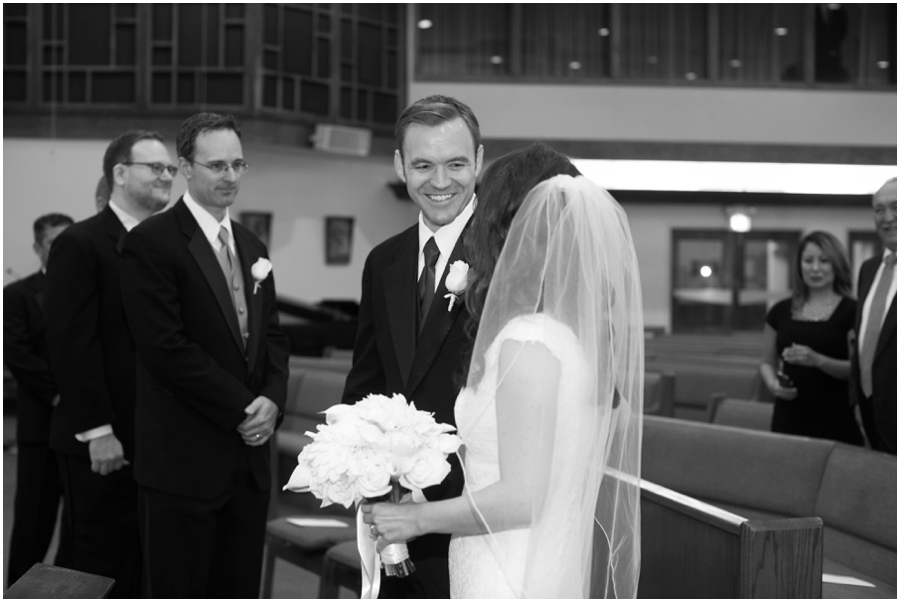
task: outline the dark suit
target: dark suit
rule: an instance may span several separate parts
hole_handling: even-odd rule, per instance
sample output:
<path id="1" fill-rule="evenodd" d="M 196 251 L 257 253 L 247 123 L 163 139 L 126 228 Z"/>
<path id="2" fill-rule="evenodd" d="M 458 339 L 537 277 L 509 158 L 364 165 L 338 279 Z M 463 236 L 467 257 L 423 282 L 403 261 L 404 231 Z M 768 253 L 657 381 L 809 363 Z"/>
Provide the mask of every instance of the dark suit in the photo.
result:
<path id="1" fill-rule="evenodd" d="M 288 341 L 279 328 L 273 275 L 266 278 L 254 294 L 250 267 L 267 252 L 263 244 L 248 230 L 232 221 L 235 243 L 245 285 L 249 336 L 245 351 L 229 286 L 210 243 L 182 199 L 168 211 L 149 218 L 131 232 L 125 244 L 123 298 L 138 352 L 136 477 L 141 487 L 142 525 L 149 597 L 258 597 L 270 478 L 269 443 L 254 448 L 245 444 L 236 429 L 247 416 L 243 411 L 259 395 L 268 397 L 283 411 L 286 396 Z"/>
<path id="2" fill-rule="evenodd" d="M 105 476 L 91 472 L 88 444 L 77 441 L 75 435 L 111 423 L 115 435 L 123 445 L 125 459 L 134 463 L 135 354 L 122 306 L 120 285 L 121 249 L 127 231 L 109 206 L 100 213 L 67 228 L 54 241 L 47 267 L 48 285 L 44 304 L 49 355 L 61 398 L 51 420 L 50 446 L 58 455 L 65 494 L 64 510 L 72 525 L 72 556 L 69 568 L 115 578 L 116 583 L 110 597 L 135 597 L 140 595 L 142 566 L 137 518 L 137 488 L 130 465 Z"/>
<path id="3" fill-rule="evenodd" d="M 861 388 L 859 374 L 859 339 L 864 305 L 883 257 L 877 256 L 868 260 L 861 266 L 858 285 L 859 299 L 856 322 L 856 330 L 857 334 L 853 357 L 851 377 L 867 437 L 874 449 L 897 455 L 897 299 L 895 295 L 886 314 L 877 343 L 872 369 L 872 397 L 866 398 Z M 880 319 L 880 316 L 869 315 L 869 319 Z"/>
<path id="4" fill-rule="evenodd" d="M 456 303 L 449 312 L 445 280 L 450 264 L 463 258 L 464 230 L 449 258 L 421 332 L 417 335 L 418 226 L 414 226 L 376 246 L 369 255 L 364 268 L 358 330 L 352 368 L 348 376 L 343 397 L 343 403 L 353 403 L 371 393 L 386 394 L 402 393 L 421 410 L 433 412 L 436 422 L 455 425 L 454 403 L 465 378 L 470 343 L 464 327 L 468 314 L 463 303 Z M 406 578 L 383 577 L 380 598 L 411 597 L 449 598 L 448 550 L 450 535 L 430 534 L 409 542 L 410 557 L 416 566 L 416 573 Z M 452 471 L 442 484 L 425 490 L 425 497 L 432 501 L 457 497 L 462 493 L 463 477 L 456 456 L 450 456 Z"/>
<path id="5" fill-rule="evenodd" d="M 17 382 L 17 481 L 14 510 L 14 520 L 10 542 L 7 581 L 12 584 L 37 562 L 43 562 L 52 538 L 62 493 L 62 488 L 56 456 L 49 447 L 50 421 L 57 389 L 48 359 L 42 306 L 46 287 L 46 276 L 40 271 L 4 287 L 3 300 L 4 361 Z M 57 553 L 57 564 L 65 561 L 68 531 L 64 528 L 61 534 L 65 536 Z"/>

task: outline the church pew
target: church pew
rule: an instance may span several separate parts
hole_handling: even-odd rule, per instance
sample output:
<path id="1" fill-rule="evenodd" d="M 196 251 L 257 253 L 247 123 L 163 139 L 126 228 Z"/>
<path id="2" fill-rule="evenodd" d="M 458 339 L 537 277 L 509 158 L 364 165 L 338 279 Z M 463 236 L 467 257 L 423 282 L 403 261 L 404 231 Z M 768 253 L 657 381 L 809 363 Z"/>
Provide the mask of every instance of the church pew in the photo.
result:
<path id="1" fill-rule="evenodd" d="M 750 520 L 642 479 L 641 490 L 641 549 L 642 561 L 638 598 L 820 598 L 822 593 L 823 525 L 820 518 Z"/>

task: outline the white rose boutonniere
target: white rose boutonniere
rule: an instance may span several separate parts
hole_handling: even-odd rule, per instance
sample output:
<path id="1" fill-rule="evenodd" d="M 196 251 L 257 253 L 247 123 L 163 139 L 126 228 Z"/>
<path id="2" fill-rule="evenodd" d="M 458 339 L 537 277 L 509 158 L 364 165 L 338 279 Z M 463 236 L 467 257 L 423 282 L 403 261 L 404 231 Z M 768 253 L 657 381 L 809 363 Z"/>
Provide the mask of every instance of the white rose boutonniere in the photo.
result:
<path id="1" fill-rule="evenodd" d="M 253 294 L 255 294 L 260 286 L 262 281 L 267 278 L 272 269 L 272 264 L 267 258 L 261 258 L 256 261 L 251 268 L 251 274 L 254 280 L 254 287 Z"/>
<path id="2" fill-rule="evenodd" d="M 469 266 L 465 261 L 456 261 L 450 266 L 448 275 L 445 280 L 445 284 L 449 293 L 444 297 L 449 299 L 448 311 L 451 311 L 455 302 L 459 300 L 459 296 L 466 290 L 468 284 L 467 277 Z"/>

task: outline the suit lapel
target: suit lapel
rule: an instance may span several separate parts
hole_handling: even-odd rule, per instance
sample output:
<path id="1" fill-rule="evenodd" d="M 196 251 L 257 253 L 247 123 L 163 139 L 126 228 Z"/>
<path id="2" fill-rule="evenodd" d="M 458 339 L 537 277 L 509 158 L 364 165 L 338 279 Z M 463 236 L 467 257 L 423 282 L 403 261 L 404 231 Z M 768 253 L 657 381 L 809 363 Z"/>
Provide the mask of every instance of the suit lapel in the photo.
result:
<path id="1" fill-rule="evenodd" d="M 453 262 L 463 259 L 463 252 L 466 229 L 464 229 L 457 242 L 445 267 L 428 314 L 424 319 L 425 323 L 416 343 L 416 352 L 407 385 L 407 391 L 411 393 L 429 370 L 446 338 L 460 314 L 463 303 L 462 299 L 454 304 L 452 309 L 448 310 L 450 300 L 444 297 L 448 294 L 445 282 L 449 269 Z"/>
<path id="2" fill-rule="evenodd" d="M 383 281 L 389 328 L 402 378 L 405 384 L 408 381 L 411 367 L 416 353 L 416 314 L 417 310 L 416 281 L 418 242 L 417 229 L 413 228 L 409 237 L 401 245 L 395 262 L 383 272 Z"/>
<path id="3" fill-rule="evenodd" d="M 183 232 L 190 238 L 187 247 L 205 278 L 217 302 L 234 340 L 243 354 L 243 345 L 239 326 L 229 288 L 224 275 L 210 243 L 184 203 L 180 200 L 173 209 L 181 222 Z"/>
<path id="4" fill-rule="evenodd" d="M 259 258 L 252 243 L 247 237 L 249 233 L 238 227 L 232 220 L 232 228 L 241 266 L 244 283 L 244 293 L 248 309 L 248 335 L 247 348 L 249 368 L 252 372 L 258 353 L 258 346 L 263 326 L 261 322 L 262 308 L 262 285 L 259 291 L 254 292 L 255 287 L 251 272 L 251 268 Z"/>
<path id="5" fill-rule="evenodd" d="M 896 312 L 896 307 L 897 299 L 895 295 L 888 311 L 884 319 L 876 346 L 874 357 L 878 357 L 890 341 L 896 344 L 895 338 L 897 325 Z"/>

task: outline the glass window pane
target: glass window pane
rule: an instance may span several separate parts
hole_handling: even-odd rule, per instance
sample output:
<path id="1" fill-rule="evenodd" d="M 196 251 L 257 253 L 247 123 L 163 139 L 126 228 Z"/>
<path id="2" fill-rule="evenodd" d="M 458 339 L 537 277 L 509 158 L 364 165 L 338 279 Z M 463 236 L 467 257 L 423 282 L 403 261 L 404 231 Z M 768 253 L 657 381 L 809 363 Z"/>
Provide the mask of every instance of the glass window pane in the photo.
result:
<path id="1" fill-rule="evenodd" d="M 230 19 L 233 18 L 244 18 L 244 5 L 236 3 L 225 3 L 225 17 Z"/>
<path id="2" fill-rule="evenodd" d="M 202 14 L 202 5 L 184 4 L 178 5 L 179 15 L 178 38 L 178 66 L 199 66 L 201 62 L 201 49 L 202 37 L 200 33 L 203 27 Z"/>
<path id="3" fill-rule="evenodd" d="M 80 103 L 86 102 L 87 84 L 87 78 L 85 72 L 75 72 L 68 75 L 68 101 Z"/>
<path id="4" fill-rule="evenodd" d="M 172 50 L 167 47 L 154 47 L 152 51 L 152 64 L 155 66 L 167 66 L 171 65 L 172 59 Z"/>
<path id="5" fill-rule="evenodd" d="M 277 79 L 272 76 L 265 76 L 263 82 L 263 105 L 267 107 L 277 108 Z"/>
<path id="6" fill-rule="evenodd" d="M 267 4 L 264 7 L 264 43 L 272 45 L 278 44 L 279 36 L 278 37 L 279 11 L 277 5 Z"/>
<path id="7" fill-rule="evenodd" d="M 3 85 L 3 97 L 5 102 L 23 102 L 27 100 L 27 78 L 25 72 L 17 71 L 4 70 Z"/>
<path id="8" fill-rule="evenodd" d="M 164 72 L 152 74 L 152 84 L 151 103 L 167 104 L 171 103 L 172 95 L 172 91 L 171 74 Z"/>
<path id="9" fill-rule="evenodd" d="M 295 110 L 296 103 L 295 102 L 295 89 L 294 80 L 291 78 L 282 78 L 282 108 L 286 110 Z"/>
<path id="10" fill-rule="evenodd" d="M 284 16 L 284 31 L 290 34 L 284 36 L 283 52 L 284 70 L 290 73 L 305 75 L 312 75 L 312 17 L 310 13 L 285 7 Z"/>
<path id="11" fill-rule="evenodd" d="M 13 22 L 6 22 L 4 29 L 4 65 L 25 65 L 27 60 L 27 28 L 25 23 Z"/>
<path id="12" fill-rule="evenodd" d="M 68 61 L 70 65 L 110 65 L 110 40 L 111 36 L 110 21 L 110 5 L 100 4 L 68 4 L 69 13 L 68 28 Z"/>
<path id="13" fill-rule="evenodd" d="M 306 81 L 302 81 L 300 87 L 301 111 L 316 114 L 327 115 L 329 110 L 329 89 L 327 85 Z"/>
<path id="14" fill-rule="evenodd" d="M 357 90 L 357 105 L 356 118 L 362 121 L 369 121 L 368 112 L 368 95 L 366 90 Z"/>
<path id="15" fill-rule="evenodd" d="M 64 5 L 60 4 L 42 4 L 43 22 L 43 38 L 47 41 L 63 40 L 63 22 L 62 9 Z"/>
<path id="16" fill-rule="evenodd" d="M 131 66 L 135 65 L 136 57 L 135 55 L 136 49 L 135 26 L 131 24 L 121 24 L 116 27 L 116 65 Z"/>
<path id="17" fill-rule="evenodd" d="M 340 117 L 347 119 L 352 119 L 352 90 L 346 87 L 342 87 L 340 93 Z"/>
<path id="18" fill-rule="evenodd" d="M 154 41 L 168 41 L 172 39 L 172 5 L 164 4 L 152 4 L 152 36 Z"/>
<path id="19" fill-rule="evenodd" d="M 382 84 L 381 28 L 364 23 L 359 23 L 357 29 L 358 33 L 357 46 L 358 82 L 363 84 L 377 86 Z"/>
<path id="20" fill-rule="evenodd" d="M 3 3 L 3 17 L 23 17 L 27 16 L 27 4 L 23 3 Z"/>
<path id="21" fill-rule="evenodd" d="M 279 56 L 278 52 L 274 51 L 268 51 L 268 50 L 264 52 L 263 59 L 263 64 L 265 69 L 276 70 L 278 69 L 278 60 Z"/>
<path id="22" fill-rule="evenodd" d="M 117 17 L 122 18 L 134 18 L 136 13 L 135 12 L 135 4 L 127 3 L 121 3 L 115 5 L 116 13 Z"/>
<path id="23" fill-rule="evenodd" d="M 135 77 L 133 73 L 100 73 L 96 72 L 92 74 L 91 91 L 92 102 L 99 103 L 133 103 L 135 99 Z"/>
<path id="24" fill-rule="evenodd" d="M 56 73 L 44 72 L 42 78 L 42 102 L 61 102 L 63 99 L 63 85 L 62 74 Z"/>
<path id="25" fill-rule="evenodd" d="M 330 66 L 331 57 L 330 52 L 331 45 L 330 40 L 321 38 L 317 40 L 317 51 L 318 63 L 317 76 L 324 79 L 329 78 L 331 73 Z"/>
<path id="26" fill-rule="evenodd" d="M 330 16 L 326 15 L 319 15 L 317 20 L 318 24 L 318 31 L 321 33 L 330 33 L 331 27 L 331 20 Z"/>
<path id="27" fill-rule="evenodd" d="M 383 5 L 379 3 L 363 3 L 356 5 L 358 17 L 373 20 L 381 20 L 381 10 Z"/>
<path id="28" fill-rule="evenodd" d="M 206 6 L 206 34 L 207 38 L 206 42 L 207 46 L 205 62 L 207 66 L 219 66 L 219 5 L 214 4 L 210 4 Z"/>
<path id="29" fill-rule="evenodd" d="M 397 100 L 396 95 L 379 93 L 374 93 L 373 98 L 373 120 L 378 123 L 392 124 L 395 123 L 398 116 L 397 105 Z"/>
<path id="30" fill-rule="evenodd" d="M 193 104 L 195 101 L 195 79 L 193 73 L 179 73 L 177 76 L 177 104 Z"/>
<path id="31" fill-rule="evenodd" d="M 673 286 L 673 330 L 713 330 L 722 329 L 728 322 L 731 310 L 732 297 L 729 258 L 726 253 L 725 232 L 716 236 L 712 235 L 696 238 L 686 235 L 682 237 L 675 234 L 675 270 Z"/>
<path id="32" fill-rule="evenodd" d="M 241 67 L 244 63 L 244 27 L 241 25 L 228 25 L 225 29 L 225 66 Z"/>
<path id="33" fill-rule="evenodd" d="M 208 73 L 206 79 L 206 102 L 216 104 L 243 105 L 243 75 L 230 73 Z"/>

